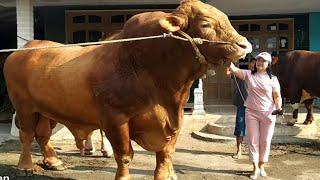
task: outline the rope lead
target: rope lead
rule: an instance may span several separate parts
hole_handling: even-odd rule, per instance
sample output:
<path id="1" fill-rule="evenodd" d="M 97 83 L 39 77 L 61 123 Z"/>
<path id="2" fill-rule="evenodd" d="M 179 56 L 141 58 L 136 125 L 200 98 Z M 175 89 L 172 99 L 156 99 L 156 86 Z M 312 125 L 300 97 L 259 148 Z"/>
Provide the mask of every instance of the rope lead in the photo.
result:
<path id="1" fill-rule="evenodd" d="M 172 38 L 184 41 L 190 41 L 200 45 L 204 42 L 219 44 L 231 44 L 231 42 L 217 41 L 212 41 L 205 39 L 198 38 L 194 38 L 188 39 L 190 38 L 185 38 L 178 36 L 172 34 L 174 33 L 170 32 L 168 33 L 163 33 L 163 35 L 150 36 L 133 38 L 121 39 L 114 40 L 110 40 L 94 42 L 80 43 L 70 44 L 66 44 L 55 46 L 31 47 L 33 48 L 24 48 L 8 49 L 4 49 L 0 50 L 0 54 L 2 52 L 13 52 L 17 51 L 34 50 L 44 49 L 55 48 L 67 47 L 82 46 L 96 45 L 105 44 L 117 43 L 124 42 L 137 41 L 150 39 L 167 38 Z"/>

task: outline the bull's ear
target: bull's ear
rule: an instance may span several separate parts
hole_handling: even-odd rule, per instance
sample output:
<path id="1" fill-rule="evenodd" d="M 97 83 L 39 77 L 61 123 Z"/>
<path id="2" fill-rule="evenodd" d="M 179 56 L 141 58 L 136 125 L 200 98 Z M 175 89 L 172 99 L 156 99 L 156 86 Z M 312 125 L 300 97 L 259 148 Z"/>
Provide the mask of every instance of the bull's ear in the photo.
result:
<path id="1" fill-rule="evenodd" d="M 170 15 L 168 16 L 167 16 L 159 20 L 159 22 L 162 28 L 163 28 L 170 32 L 175 32 L 183 28 L 183 27 L 185 23 L 185 19 L 182 18 L 178 16 Z"/>

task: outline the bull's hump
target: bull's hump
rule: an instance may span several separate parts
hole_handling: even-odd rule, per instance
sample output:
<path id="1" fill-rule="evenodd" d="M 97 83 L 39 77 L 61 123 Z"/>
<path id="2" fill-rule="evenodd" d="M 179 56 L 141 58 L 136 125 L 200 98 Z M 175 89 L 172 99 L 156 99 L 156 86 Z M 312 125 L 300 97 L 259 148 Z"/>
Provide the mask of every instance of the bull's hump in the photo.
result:
<path id="1" fill-rule="evenodd" d="M 42 40 L 33 40 L 31 41 L 30 41 L 26 44 L 23 46 L 26 48 L 36 47 L 51 46 L 57 46 L 62 45 L 61 43 L 53 42 L 54 41 Z"/>
<path id="2" fill-rule="evenodd" d="M 130 29 L 138 28 L 136 27 L 143 24 L 146 24 L 153 21 L 157 21 L 162 17 L 164 17 L 167 13 L 160 11 L 156 11 L 154 12 L 146 12 L 138 14 L 129 19 L 126 23 L 124 27 L 124 30 L 126 30 L 130 31 Z"/>

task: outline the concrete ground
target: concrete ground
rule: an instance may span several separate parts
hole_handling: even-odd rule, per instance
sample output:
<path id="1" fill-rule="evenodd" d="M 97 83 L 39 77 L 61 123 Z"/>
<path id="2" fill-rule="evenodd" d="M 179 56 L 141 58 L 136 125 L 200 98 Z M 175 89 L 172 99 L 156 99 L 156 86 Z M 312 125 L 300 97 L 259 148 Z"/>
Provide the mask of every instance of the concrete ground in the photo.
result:
<path id="1" fill-rule="evenodd" d="M 211 120 L 209 114 L 206 118 L 186 116 L 184 124 L 177 143 L 177 148 L 174 157 L 174 165 L 178 178 L 186 180 L 197 179 L 248 179 L 251 169 L 251 164 L 249 163 L 246 146 L 244 146 L 245 152 L 241 159 L 237 160 L 231 157 L 235 152 L 235 142 L 223 143 L 202 141 L 191 137 L 191 132 L 200 130 Z M 259 177 L 259 179 L 298 179 L 320 179 L 320 138 L 312 139 L 307 138 L 295 143 L 273 144 L 269 163 L 266 168 L 269 176 L 265 178 Z M 104 179 L 113 179 L 116 169 L 116 164 L 114 158 L 103 158 L 98 151 L 92 156 L 81 158 L 73 140 L 59 140 L 53 140 L 54 145 L 59 156 L 69 168 L 64 171 L 52 171 L 44 170 L 35 164 L 37 171 L 33 177 L 28 179 Z M 16 176 L 16 166 L 18 162 L 20 150 L 20 142 L 8 135 L 8 130 L 3 127 L 9 125 L 0 124 L 0 163 L 0 177 L 8 176 L 11 179 L 22 179 Z M 135 153 L 130 169 L 132 179 L 153 179 L 153 171 L 155 167 L 155 154 L 144 150 L 139 146 L 133 142 L 133 146 Z M 34 144 L 32 150 L 33 163 L 43 160 L 38 145 Z M 2 129 L 7 132 L 1 132 Z"/>

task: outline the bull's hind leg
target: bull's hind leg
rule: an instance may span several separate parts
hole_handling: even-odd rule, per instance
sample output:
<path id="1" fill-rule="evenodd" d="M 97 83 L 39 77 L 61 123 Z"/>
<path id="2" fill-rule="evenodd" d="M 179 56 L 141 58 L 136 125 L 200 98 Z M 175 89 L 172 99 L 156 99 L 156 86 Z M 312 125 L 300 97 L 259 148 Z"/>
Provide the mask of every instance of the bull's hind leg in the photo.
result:
<path id="1" fill-rule="evenodd" d="M 175 146 L 177 139 L 177 135 L 176 135 L 172 137 L 169 143 L 165 148 L 164 150 L 156 153 L 156 168 L 154 174 L 154 179 L 157 180 L 176 180 L 177 178 L 177 177 L 174 170 L 172 161 L 173 155 L 173 154 L 175 151 Z"/>
<path id="2" fill-rule="evenodd" d="M 27 106 L 19 106 L 21 107 L 16 107 L 16 114 L 15 118 L 16 124 L 19 129 L 19 138 L 22 145 L 22 152 L 19 159 L 18 166 L 18 171 L 19 169 L 18 175 L 21 176 L 28 176 L 32 175 L 33 169 L 33 167 L 31 155 L 31 145 L 33 140 L 35 136 L 36 121 L 36 117 L 34 113 L 32 113 L 30 109 L 25 107 L 29 107 Z"/>
<path id="3" fill-rule="evenodd" d="M 77 148 L 80 150 L 80 155 L 83 156 L 88 155 L 90 154 L 86 154 L 86 152 L 90 152 L 90 149 L 86 149 L 86 140 L 90 139 L 91 141 L 92 132 L 93 134 L 94 129 L 84 129 L 80 127 L 71 127 L 69 126 L 68 128 L 69 130 L 73 135 L 74 136 Z"/>
<path id="4" fill-rule="evenodd" d="M 313 114 L 313 99 L 308 99 L 304 101 L 304 104 L 307 110 L 307 116 L 303 124 L 310 124 L 312 123 L 314 119 Z"/>
<path id="5" fill-rule="evenodd" d="M 53 147 L 50 142 L 50 137 L 52 133 L 52 130 L 56 124 L 54 121 L 47 118 L 43 116 L 40 116 L 39 120 L 36 127 L 36 139 L 41 149 L 42 153 L 44 157 L 43 163 L 45 168 L 51 170 L 64 170 L 66 169 L 63 163 L 60 159 L 58 159 L 56 152 L 55 152 Z"/>
<path id="6" fill-rule="evenodd" d="M 95 146 L 92 140 L 92 136 L 94 132 L 93 130 L 87 137 L 85 141 L 84 150 L 84 155 L 91 155 L 96 151 Z M 80 155 L 83 156 L 83 154 L 80 149 Z"/>
<path id="7" fill-rule="evenodd" d="M 112 156 L 113 154 L 113 150 L 111 145 L 109 141 L 106 137 L 104 132 L 102 132 L 104 131 L 100 129 L 101 141 L 101 151 L 104 157 L 108 157 L 108 158 Z"/>
<path id="8" fill-rule="evenodd" d="M 131 178 L 129 172 L 129 167 L 131 160 L 132 162 L 133 154 L 133 148 L 132 148 L 130 139 L 129 134 L 129 128 L 128 123 L 124 123 L 122 124 L 109 126 L 106 130 L 106 135 L 110 141 L 114 151 L 114 156 L 117 163 L 117 170 L 115 178 L 117 180 L 127 180 Z M 115 120 L 119 120 L 118 123 L 121 120 L 117 119 Z"/>

